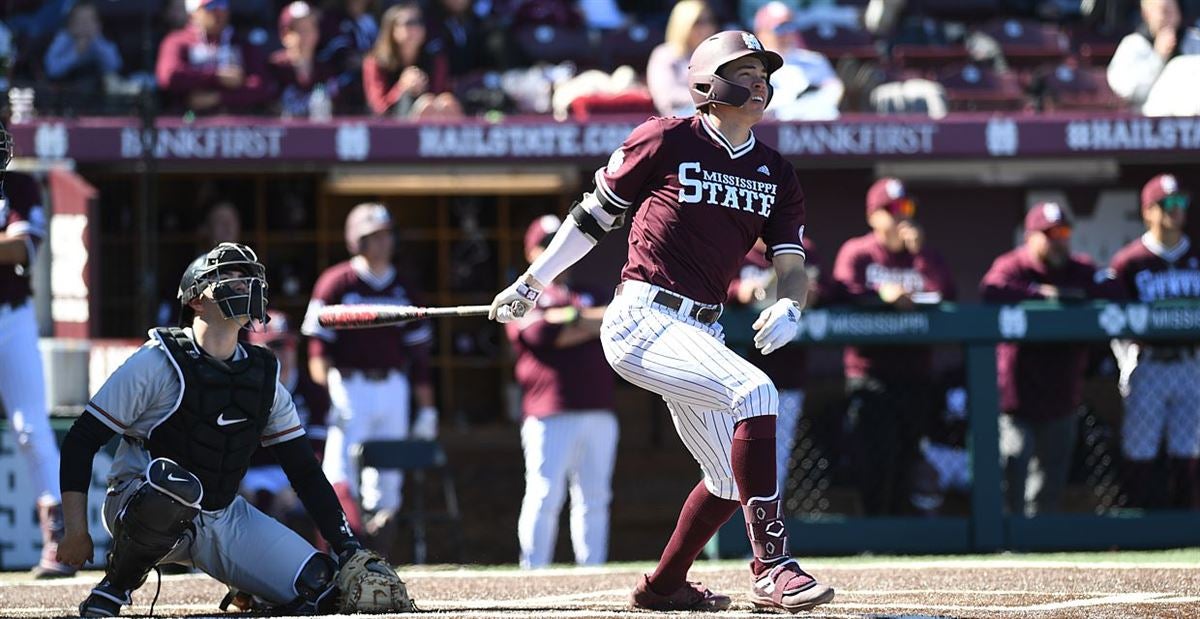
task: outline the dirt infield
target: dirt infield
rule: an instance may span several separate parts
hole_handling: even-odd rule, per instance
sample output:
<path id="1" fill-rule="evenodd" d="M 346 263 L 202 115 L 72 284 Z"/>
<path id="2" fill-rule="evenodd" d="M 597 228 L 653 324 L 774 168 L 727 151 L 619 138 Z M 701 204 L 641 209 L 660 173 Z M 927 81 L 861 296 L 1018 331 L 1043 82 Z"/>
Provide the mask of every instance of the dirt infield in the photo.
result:
<path id="1" fill-rule="evenodd" d="M 1152 617 L 1175 618 L 1200 617 L 1200 565 L 1188 561 L 1130 562 L 1073 561 L 1001 558 L 981 560 L 908 560 L 848 559 L 808 561 L 808 569 L 837 588 L 837 599 L 808 617 Z M 404 568 L 400 570 L 423 613 L 446 617 L 496 618 L 681 617 L 688 613 L 649 613 L 629 611 L 625 599 L 639 572 L 651 566 L 626 564 L 607 568 L 557 569 L 529 572 L 502 569 Z M 22 574 L 0 574 L 0 613 L 5 617 L 74 617 L 75 606 L 98 579 L 99 572 L 89 572 L 73 579 L 37 582 Z M 164 576 L 154 615 L 167 617 L 236 616 L 222 613 L 215 607 L 225 588 L 204 575 Z M 745 596 L 749 576 L 742 563 L 721 562 L 698 565 L 692 575 L 714 589 L 732 594 L 736 604 L 721 617 L 771 616 L 756 612 Z M 155 587 L 155 575 L 134 596 L 135 606 L 124 611 L 123 616 L 147 615 Z"/>

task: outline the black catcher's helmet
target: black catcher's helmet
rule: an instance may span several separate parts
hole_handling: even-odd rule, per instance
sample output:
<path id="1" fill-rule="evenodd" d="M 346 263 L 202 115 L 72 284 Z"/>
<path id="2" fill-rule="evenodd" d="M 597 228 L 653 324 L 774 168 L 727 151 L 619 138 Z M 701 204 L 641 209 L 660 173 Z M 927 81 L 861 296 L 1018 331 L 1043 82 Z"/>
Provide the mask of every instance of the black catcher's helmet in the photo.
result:
<path id="1" fill-rule="evenodd" d="M 267 284 L 264 265 L 260 263 L 254 251 L 246 245 L 226 242 L 218 245 L 196 259 L 185 269 L 177 295 L 181 304 L 181 326 L 189 326 L 193 315 L 187 304 L 200 296 L 206 296 L 216 302 L 226 318 L 246 317 L 265 325 L 269 318 L 266 311 L 267 301 Z"/>
<path id="2" fill-rule="evenodd" d="M 11 161 L 13 154 L 13 144 L 11 135 L 2 123 L 0 123 L 0 175 L 7 168 Z"/>

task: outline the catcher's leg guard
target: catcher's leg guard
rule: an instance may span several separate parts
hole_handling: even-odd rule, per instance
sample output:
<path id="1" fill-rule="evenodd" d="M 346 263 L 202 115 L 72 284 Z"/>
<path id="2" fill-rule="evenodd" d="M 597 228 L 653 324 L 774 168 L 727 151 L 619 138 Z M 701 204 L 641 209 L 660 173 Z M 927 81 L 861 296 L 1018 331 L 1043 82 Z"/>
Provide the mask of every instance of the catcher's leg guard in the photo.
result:
<path id="1" fill-rule="evenodd" d="M 324 553 L 316 552 L 308 560 L 300 570 L 294 583 L 294 587 L 298 595 L 292 601 L 271 610 L 275 612 L 285 612 L 289 614 L 308 615 L 330 614 L 336 610 L 337 596 L 336 581 L 337 563 L 332 557 Z"/>
<path id="2" fill-rule="evenodd" d="M 84 616 L 114 616 L 122 605 L 129 604 L 131 591 L 141 586 L 150 570 L 180 542 L 199 512 L 203 491 L 201 484 L 195 476 L 171 460 L 159 457 L 149 464 L 144 481 L 122 508 L 116 519 L 113 532 L 113 541 L 108 553 L 105 577 L 81 605 L 80 614 Z"/>

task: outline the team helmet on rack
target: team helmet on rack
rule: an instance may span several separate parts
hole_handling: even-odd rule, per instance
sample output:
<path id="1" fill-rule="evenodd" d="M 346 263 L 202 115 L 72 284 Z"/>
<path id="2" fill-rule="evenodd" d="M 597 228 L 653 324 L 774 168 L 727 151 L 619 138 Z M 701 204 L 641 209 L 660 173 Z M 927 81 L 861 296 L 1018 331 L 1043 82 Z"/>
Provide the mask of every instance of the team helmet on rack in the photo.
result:
<path id="1" fill-rule="evenodd" d="M 197 258 L 185 269 L 177 295 L 182 307 L 181 314 L 181 326 L 189 325 L 192 318 L 189 302 L 201 297 L 208 297 L 216 303 L 225 317 L 230 319 L 244 317 L 265 325 L 269 319 L 266 309 L 268 301 L 267 294 L 268 287 L 264 267 L 253 250 L 247 246 L 239 243 L 223 242 Z"/>
<path id="2" fill-rule="evenodd" d="M 767 71 L 767 104 L 774 93 L 769 81 L 770 75 L 783 66 L 783 59 L 778 53 L 765 49 L 755 35 L 747 31 L 731 30 L 718 33 L 701 42 L 693 52 L 688 68 L 688 81 L 690 93 L 697 108 L 703 110 L 707 105 L 718 104 L 740 107 L 749 100 L 751 93 L 749 89 L 719 76 L 718 71 L 725 65 L 746 56 L 758 57 Z"/>

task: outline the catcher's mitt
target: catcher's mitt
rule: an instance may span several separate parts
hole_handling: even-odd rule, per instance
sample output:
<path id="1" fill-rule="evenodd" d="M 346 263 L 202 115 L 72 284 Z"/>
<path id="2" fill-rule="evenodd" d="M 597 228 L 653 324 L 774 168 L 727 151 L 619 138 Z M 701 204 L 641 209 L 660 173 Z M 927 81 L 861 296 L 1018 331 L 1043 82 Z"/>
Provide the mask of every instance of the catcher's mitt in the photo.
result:
<path id="1" fill-rule="evenodd" d="M 416 610 L 414 603 L 408 595 L 406 586 L 386 560 L 374 552 L 359 548 L 344 562 L 337 575 L 337 585 L 340 591 L 339 612 L 347 614 L 363 613 L 410 612 Z"/>

